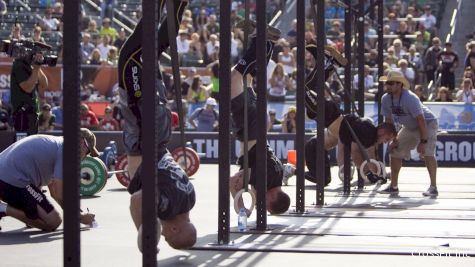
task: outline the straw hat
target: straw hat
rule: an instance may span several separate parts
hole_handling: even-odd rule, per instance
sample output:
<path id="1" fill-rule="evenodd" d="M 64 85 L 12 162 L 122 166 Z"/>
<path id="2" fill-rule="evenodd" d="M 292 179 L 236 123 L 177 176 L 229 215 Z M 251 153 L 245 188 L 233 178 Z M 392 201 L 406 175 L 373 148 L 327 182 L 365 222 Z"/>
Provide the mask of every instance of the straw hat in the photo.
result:
<path id="1" fill-rule="evenodd" d="M 389 72 L 387 76 L 381 76 L 379 79 L 380 82 L 390 82 L 388 81 L 398 82 L 403 84 L 403 88 L 410 88 L 410 84 L 408 81 L 401 72 L 393 70 Z"/>

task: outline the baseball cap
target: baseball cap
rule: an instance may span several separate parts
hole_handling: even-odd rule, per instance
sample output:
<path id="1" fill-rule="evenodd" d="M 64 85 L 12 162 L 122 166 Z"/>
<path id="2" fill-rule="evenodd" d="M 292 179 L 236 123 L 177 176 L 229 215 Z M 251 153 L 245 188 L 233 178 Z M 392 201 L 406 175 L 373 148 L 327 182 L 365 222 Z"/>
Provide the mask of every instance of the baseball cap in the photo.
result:
<path id="1" fill-rule="evenodd" d="M 93 132 L 86 128 L 80 128 L 80 137 L 84 139 L 90 151 L 90 155 L 93 157 L 99 157 L 99 152 L 96 147 L 96 138 Z"/>
<path id="2" fill-rule="evenodd" d="M 215 99 L 211 97 L 209 97 L 206 101 L 206 105 L 216 106 L 217 104 L 217 103 L 216 99 Z"/>

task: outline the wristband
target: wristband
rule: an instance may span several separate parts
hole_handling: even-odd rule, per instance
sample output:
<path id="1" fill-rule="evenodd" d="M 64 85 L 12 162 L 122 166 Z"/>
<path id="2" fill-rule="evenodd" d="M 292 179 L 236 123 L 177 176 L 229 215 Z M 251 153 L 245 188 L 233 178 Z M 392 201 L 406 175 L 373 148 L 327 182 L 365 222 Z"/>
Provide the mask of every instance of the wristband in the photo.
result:
<path id="1" fill-rule="evenodd" d="M 420 144 L 425 144 L 429 141 L 426 139 L 421 139 L 420 142 Z"/>

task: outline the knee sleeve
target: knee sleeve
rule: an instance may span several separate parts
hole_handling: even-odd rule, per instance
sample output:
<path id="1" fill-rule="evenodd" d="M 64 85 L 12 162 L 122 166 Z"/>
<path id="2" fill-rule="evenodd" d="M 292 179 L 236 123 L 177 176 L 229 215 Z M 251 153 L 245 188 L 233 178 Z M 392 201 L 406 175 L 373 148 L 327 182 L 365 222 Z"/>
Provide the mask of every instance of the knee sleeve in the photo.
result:
<path id="1" fill-rule="evenodd" d="M 254 78 L 256 75 L 256 67 L 255 69 L 256 61 L 256 38 L 254 37 L 255 38 L 251 38 L 251 42 L 243 57 L 238 62 L 234 68 L 244 76 L 248 74 L 251 74 Z M 266 66 L 272 56 L 274 46 L 274 42 L 268 41 L 266 43 Z"/>

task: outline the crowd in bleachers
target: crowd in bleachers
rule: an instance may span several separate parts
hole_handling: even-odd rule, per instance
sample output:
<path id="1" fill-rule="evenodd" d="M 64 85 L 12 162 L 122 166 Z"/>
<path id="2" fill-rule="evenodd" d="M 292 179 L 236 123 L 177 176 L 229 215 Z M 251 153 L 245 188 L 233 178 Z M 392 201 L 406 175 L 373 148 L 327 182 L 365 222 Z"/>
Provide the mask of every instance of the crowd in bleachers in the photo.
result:
<path id="1" fill-rule="evenodd" d="M 384 42 L 384 70 L 399 69 L 411 83 L 411 88 L 425 101 L 455 101 L 470 102 L 475 101 L 475 89 L 473 89 L 475 64 L 475 41 L 467 42 L 467 55 L 459 55 L 451 49 L 451 43 L 443 43 L 438 33 L 438 26 L 446 0 L 415 0 L 409 1 L 391 0 L 385 2 L 383 31 L 385 35 Z M 178 31 L 177 44 L 179 59 L 182 67 L 182 95 L 187 105 L 186 115 L 190 116 L 196 109 L 204 106 L 208 98 L 212 97 L 218 101 L 219 79 L 217 62 L 219 55 L 219 0 L 193 0 L 185 11 Z M 101 66 L 116 67 L 120 49 L 134 25 L 141 17 L 141 0 L 94 0 L 82 3 L 81 22 L 81 62 L 86 66 L 96 67 Z M 61 63 L 63 0 L 22 0 L 23 5 L 16 1 L 0 0 L 1 28 L 2 39 L 26 37 L 52 45 L 57 52 Z M 268 89 L 269 101 L 287 103 L 294 101 L 296 88 L 296 19 L 290 31 L 282 34 L 282 38 L 277 42 L 272 59 L 268 67 Z M 377 89 L 377 27 L 374 12 L 370 12 L 366 17 L 364 24 L 365 36 L 365 99 L 374 100 Z M 344 8 L 332 0 L 327 0 L 325 13 L 327 42 L 344 52 Z M 120 114 L 114 104 L 117 100 L 117 88 L 112 89 L 107 95 L 100 95 L 90 83 L 82 83 L 81 99 L 85 101 L 109 101 L 111 105 L 106 105 L 97 120 L 98 124 L 92 128 L 102 129 L 99 123 L 106 118 L 105 114 L 111 110 L 114 118 L 120 122 Z M 232 61 L 236 61 L 243 50 L 244 31 L 233 26 L 232 32 L 231 49 Z M 245 11 L 243 1 L 232 1 L 231 21 L 233 25 L 244 19 Z M 307 19 L 305 36 L 307 43 L 314 42 L 315 36 L 312 14 L 309 9 Z M 285 0 L 267 1 L 268 19 L 285 5 Z M 454 71 L 457 65 L 465 65 L 464 79 L 455 78 Z M 60 105 L 59 97 L 46 99 L 46 103 L 53 108 Z M 164 77 L 167 88 L 171 88 L 174 79 L 166 71 Z M 296 130 L 291 121 L 289 125 L 273 127 L 291 132 Z M 312 56 L 306 55 L 306 67 L 311 68 L 314 64 Z M 292 116 L 293 109 L 289 109 L 283 119 L 286 123 Z M 358 77 L 355 71 L 353 82 L 353 90 L 358 88 Z M 171 89 L 168 94 L 172 108 L 174 96 Z M 338 91 L 338 83 L 335 78 L 331 87 Z M 251 17 L 255 8 L 255 4 L 251 6 Z M 120 128 L 120 124 L 116 127 L 107 126 L 108 129 Z M 5 14 L 1 8 L 5 2 Z M 456 84 L 457 80 L 462 80 L 462 84 Z"/>

